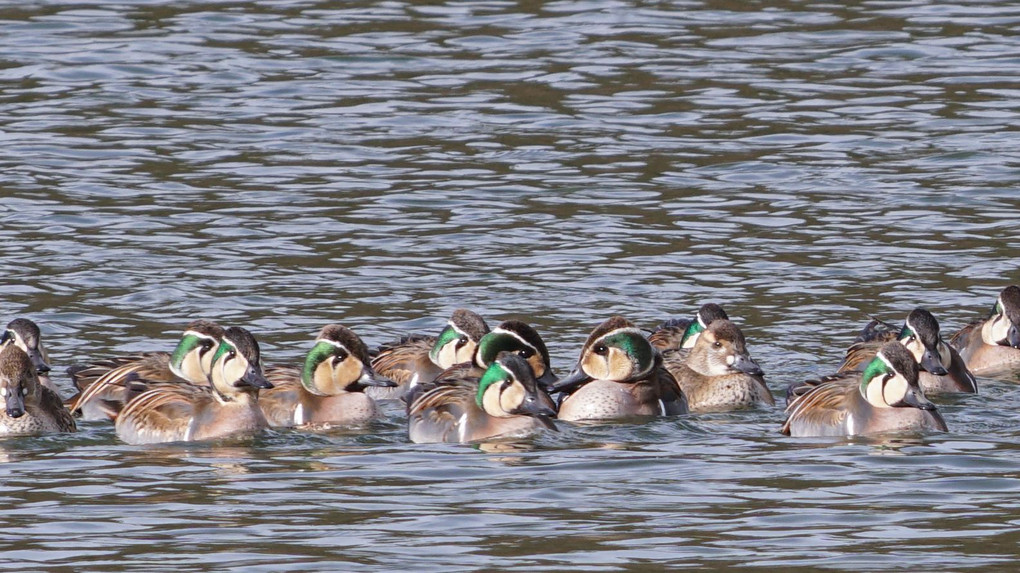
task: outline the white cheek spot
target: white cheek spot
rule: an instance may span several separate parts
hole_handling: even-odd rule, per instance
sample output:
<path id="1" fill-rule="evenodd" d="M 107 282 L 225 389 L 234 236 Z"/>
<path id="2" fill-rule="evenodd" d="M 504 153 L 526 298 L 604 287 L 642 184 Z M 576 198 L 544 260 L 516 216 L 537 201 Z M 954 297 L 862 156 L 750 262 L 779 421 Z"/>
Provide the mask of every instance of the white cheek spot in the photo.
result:
<path id="1" fill-rule="evenodd" d="M 732 365 L 735 361 L 736 357 L 733 355 L 728 355 L 725 360 L 727 364 L 728 365 Z"/>
<path id="2" fill-rule="evenodd" d="M 4 388 L 0 388 L 0 396 L 4 397 L 8 397 L 9 391 L 7 387 L 2 387 Z"/>

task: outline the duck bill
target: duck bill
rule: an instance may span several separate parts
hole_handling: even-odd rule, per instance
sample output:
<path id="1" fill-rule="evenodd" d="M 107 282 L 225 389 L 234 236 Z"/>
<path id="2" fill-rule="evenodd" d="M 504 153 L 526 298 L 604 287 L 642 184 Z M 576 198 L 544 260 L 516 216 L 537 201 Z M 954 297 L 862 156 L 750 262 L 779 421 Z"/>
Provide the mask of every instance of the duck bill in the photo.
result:
<path id="1" fill-rule="evenodd" d="M 587 382 L 592 380 L 592 377 L 588 375 L 578 366 L 577 368 L 565 377 L 560 379 L 549 387 L 550 392 L 568 392 L 573 390 Z"/>
<path id="2" fill-rule="evenodd" d="M 904 405 L 921 409 L 932 411 L 937 409 L 935 405 L 927 399 L 919 388 L 915 386 L 911 386 L 904 396 L 901 403 Z"/>
<path id="3" fill-rule="evenodd" d="M 550 398 L 544 392 L 540 391 L 535 394 L 529 394 L 515 413 L 531 416 L 537 419 L 546 427 L 554 430 L 558 430 L 549 418 L 556 417 L 557 412 Z"/>
<path id="4" fill-rule="evenodd" d="M 399 385 L 394 381 L 377 374 L 369 368 L 364 368 L 362 372 L 361 376 L 355 383 L 356 388 L 351 389 L 363 390 L 367 387 L 373 386 L 376 387 L 396 387 Z"/>
<path id="5" fill-rule="evenodd" d="M 1008 331 L 1007 336 L 1007 341 L 1010 346 L 1014 348 L 1020 348 L 1020 328 L 1016 325 L 1012 325 Z"/>
<path id="6" fill-rule="evenodd" d="M 25 414 L 24 400 L 19 388 L 18 390 L 11 392 L 6 398 L 6 406 L 5 410 L 6 414 L 12 418 L 18 418 Z"/>
<path id="7" fill-rule="evenodd" d="M 39 374 L 43 374 L 48 372 L 52 369 L 43 357 L 41 352 L 37 348 L 29 349 L 28 356 Z"/>
<path id="8" fill-rule="evenodd" d="M 920 361 L 921 368 L 930 373 L 937 376 L 943 376 L 948 374 L 948 372 L 942 364 L 941 359 L 937 351 L 926 349 Z"/>
<path id="9" fill-rule="evenodd" d="M 751 358 L 745 355 L 736 355 L 731 368 L 737 371 L 745 373 L 754 376 L 763 376 L 764 373 L 758 364 Z"/>
<path id="10" fill-rule="evenodd" d="M 540 378 L 539 376 L 536 380 L 543 389 L 547 391 L 552 391 L 558 380 L 550 368 L 547 368 Z"/>
<path id="11" fill-rule="evenodd" d="M 258 389 L 270 389 L 275 386 L 267 379 L 259 368 L 249 365 L 245 373 L 239 381 L 240 386 L 246 385 Z"/>

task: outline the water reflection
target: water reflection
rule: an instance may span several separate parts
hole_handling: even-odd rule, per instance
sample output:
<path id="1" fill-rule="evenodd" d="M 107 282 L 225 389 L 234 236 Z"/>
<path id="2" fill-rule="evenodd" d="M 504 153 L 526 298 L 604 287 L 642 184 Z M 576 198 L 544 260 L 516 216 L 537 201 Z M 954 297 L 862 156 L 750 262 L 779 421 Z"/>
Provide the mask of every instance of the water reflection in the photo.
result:
<path id="1" fill-rule="evenodd" d="M 294 364 L 323 323 L 341 322 L 375 345 L 411 331 L 438 331 L 453 308 L 470 307 L 492 321 L 523 317 L 543 334 L 558 372 L 572 364 L 591 326 L 617 313 L 646 328 L 715 300 L 735 317 L 777 396 L 788 383 L 830 373 L 869 314 L 893 318 L 923 304 L 949 333 L 980 315 L 1005 284 L 1017 283 L 1017 123 L 1014 6 L 939 3 L 832 5 L 696 2 L 670 5 L 625 1 L 538 3 L 276 2 L 230 5 L 199 2 L 70 5 L 56 2 L 6 6 L 0 26 L 0 139 L 0 316 L 27 316 L 42 325 L 57 383 L 70 388 L 60 369 L 81 360 L 172 347 L 181 325 L 201 316 L 252 329 L 268 363 Z M 409 445 L 400 406 L 385 405 L 383 419 L 357 431 L 271 432 L 247 442 L 147 448 L 120 445 L 109 425 L 84 423 L 78 435 L 3 440 L 1 505 L 9 523 L 1 568 L 62 567 L 111 570 L 136 568 L 318 569 L 629 569 L 645 565 L 807 567 L 857 570 L 902 567 L 953 569 L 998 565 L 1014 557 L 1018 386 L 983 378 L 978 396 L 938 398 L 952 434 L 881 440 L 796 441 L 778 434 L 782 408 L 627 425 L 570 425 L 517 446 Z"/>

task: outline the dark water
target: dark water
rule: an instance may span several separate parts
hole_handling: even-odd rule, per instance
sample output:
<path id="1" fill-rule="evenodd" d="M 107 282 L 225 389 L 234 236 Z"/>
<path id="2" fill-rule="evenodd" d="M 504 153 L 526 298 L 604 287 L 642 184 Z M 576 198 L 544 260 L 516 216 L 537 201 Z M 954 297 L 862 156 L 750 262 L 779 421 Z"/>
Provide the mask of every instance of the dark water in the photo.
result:
<path id="1" fill-rule="evenodd" d="M 411 331 L 436 332 L 456 306 L 472 307 L 494 324 L 509 317 L 526 318 L 544 334 L 559 374 L 568 371 L 590 329 L 615 312 L 647 328 L 670 316 L 688 316 L 704 301 L 721 302 L 742 327 L 777 396 L 789 382 L 830 372 L 869 313 L 899 322 L 917 304 L 932 310 L 948 333 L 987 312 L 1002 286 L 1020 281 L 1020 8 L 1004 3 L 603 2 L 318 2 L 3 2 L 0 12 L 0 317 L 28 316 L 40 323 L 57 369 L 87 358 L 170 348 L 186 321 L 201 316 L 248 327 L 260 338 L 266 363 L 295 362 L 323 324 L 341 321 L 374 345 Z M 980 395 L 939 400 L 952 433 L 881 441 L 817 441 L 780 436 L 781 409 L 663 420 L 641 425 L 569 426 L 534 440 L 529 449 L 409 444 L 398 408 L 365 429 L 316 435 L 275 431 L 253 441 L 156 447 L 125 447 L 106 424 L 84 423 L 78 435 L 4 440 L 0 470 L 0 569 L 173 570 L 638 570 L 653 566 L 949 570 L 1009 568 L 1020 543 L 1020 388 L 983 379 Z"/>

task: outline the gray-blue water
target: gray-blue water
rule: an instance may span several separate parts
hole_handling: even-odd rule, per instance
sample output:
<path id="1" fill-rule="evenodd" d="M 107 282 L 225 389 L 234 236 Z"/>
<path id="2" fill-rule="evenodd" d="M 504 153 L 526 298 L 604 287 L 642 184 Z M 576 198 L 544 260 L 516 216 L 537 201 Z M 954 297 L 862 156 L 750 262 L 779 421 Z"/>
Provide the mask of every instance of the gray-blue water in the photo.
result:
<path id="1" fill-rule="evenodd" d="M 831 372 L 870 313 L 898 323 L 918 304 L 934 312 L 947 335 L 987 313 L 1001 287 L 1020 281 L 1020 8 L 1006 3 L 598 2 L 2 2 L 0 10 L 0 321 L 24 315 L 41 324 L 59 386 L 70 389 L 62 368 L 85 359 L 171 348 L 185 323 L 200 316 L 252 329 L 269 364 L 299 361 L 321 325 L 340 321 L 375 346 L 409 332 L 436 333 L 456 306 L 472 307 L 490 321 L 523 318 L 543 333 L 559 375 L 568 372 L 590 330 L 616 312 L 647 328 L 671 316 L 690 316 L 702 302 L 719 301 L 742 328 L 777 397 L 788 383 Z M 668 419 L 637 425 L 570 426 L 516 448 L 409 444 L 399 407 L 366 428 L 318 434 L 279 430 L 249 441 L 145 447 L 120 444 L 108 423 L 82 423 L 78 434 L 0 441 L 0 570 L 640 570 L 654 566 L 946 570 L 1010 568 L 1020 543 L 1020 387 L 982 379 L 980 395 L 937 399 L 952 432 L 884 441 L 795 440 L 778 434 L 782 408 Z"/>

